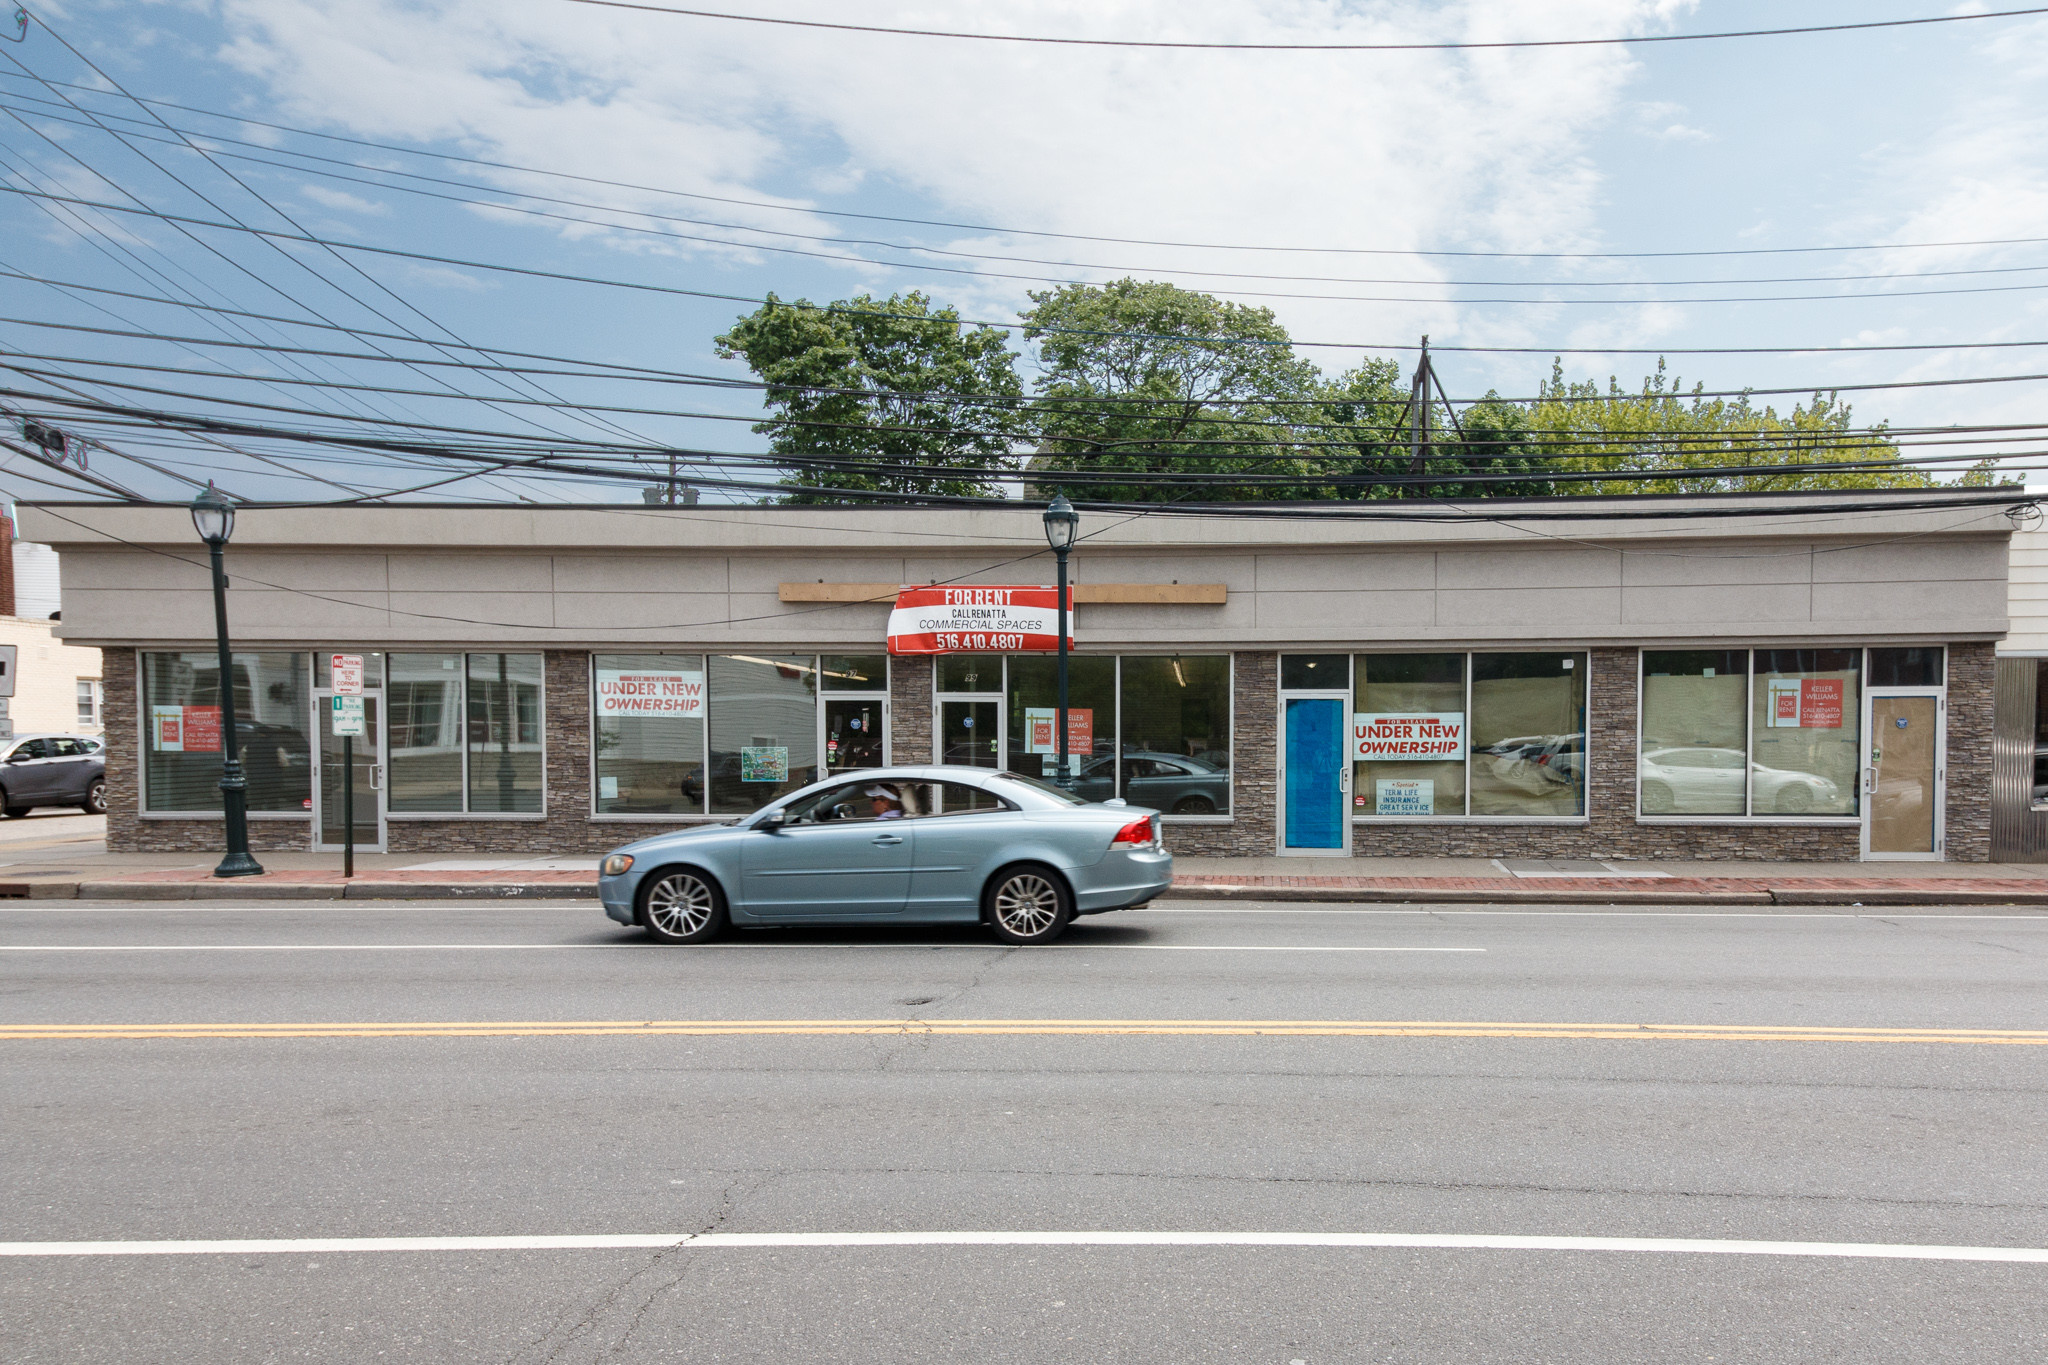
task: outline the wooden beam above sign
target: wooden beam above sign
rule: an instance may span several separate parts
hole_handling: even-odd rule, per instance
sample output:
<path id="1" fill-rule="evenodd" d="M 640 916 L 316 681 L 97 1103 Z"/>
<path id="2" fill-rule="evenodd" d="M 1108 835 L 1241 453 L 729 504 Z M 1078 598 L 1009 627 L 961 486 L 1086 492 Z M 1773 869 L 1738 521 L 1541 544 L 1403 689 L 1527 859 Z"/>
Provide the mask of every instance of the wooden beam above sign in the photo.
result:
<path id="1" fill-rule="evenodd" d="M 1227 603 L 1226 584 L 1116 584 L 1075 584 L 1074 595 L 1075 604 L 1220 605 Z M 786 603 L 893 603 L 903 585 L 870 583 L 783 582 L 778 585 L 779 600 Z"/>

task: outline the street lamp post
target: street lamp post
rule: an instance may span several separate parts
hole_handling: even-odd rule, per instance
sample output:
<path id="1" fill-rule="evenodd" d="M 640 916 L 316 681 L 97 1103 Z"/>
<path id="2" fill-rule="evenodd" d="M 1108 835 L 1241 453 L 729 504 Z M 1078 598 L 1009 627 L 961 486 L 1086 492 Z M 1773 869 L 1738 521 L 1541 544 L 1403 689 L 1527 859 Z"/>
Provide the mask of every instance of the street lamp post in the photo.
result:
<path id="1" fill-rule="evenodd" d="M 263 870 L 249 852 L 246 807 L 246 780 L 239 758 L 239 739 L 227 618 L 223 550 L 233 531 L 234 506 L 210 484 L 190 505 L 195 529 L 210 551 L 218 657 L 223 767 L 219 788 L 222 794 L 227 850 L 213 874 L 219 878 L 262 874 Z"/>
<path id="2" fill-rule="evenodd" d="M 1063 493 L 1058 494 L 1042 515 L 1048 542 L 1057 559 L 1057 608 L 1058 646 L 1056 736 L 1057 767 L 1056 782 L 1063 787 L 1072 785 L 1072 776 L 1069 759 L 1069 652 L 1068 555 L 1076 537 L 1079 519 L 1078 514 Z"/>

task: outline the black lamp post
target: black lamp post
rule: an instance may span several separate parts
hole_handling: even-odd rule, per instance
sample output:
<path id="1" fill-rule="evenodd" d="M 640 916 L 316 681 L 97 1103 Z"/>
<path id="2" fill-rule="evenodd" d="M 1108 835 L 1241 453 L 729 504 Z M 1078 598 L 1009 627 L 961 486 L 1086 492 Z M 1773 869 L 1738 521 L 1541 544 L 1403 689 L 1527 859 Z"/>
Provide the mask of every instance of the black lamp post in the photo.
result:
<path id="1" fill-rule="evenodd" d="M 1072 784 L 1069 758 L 1068 702 L 1069 698 L 1068 647 L 1068 555 L 1076 537 L 1080 517 L 1064 494 L 1058 494 L 1042 515 L 1047 540 L 1057 558 L 1058 649 L 1056 735 L 1057 771 L 1055 781 L 1063 787 Z"/>
<path id="2" fill-rule="evenodd" d="M 226 606 L 226 581 L 222 553 L 233 531 L 234 506 L 210 484 L 190 505 L 195 529 L 210 551 L 218 655 L 223 773 L 219 786 L 222 793 L 227 852 L 213 874 L 218 877 L 258 875 L 264 871 L 249 852 L 246 807 L 246 780 L 239 758 L 239 740 Z"/>

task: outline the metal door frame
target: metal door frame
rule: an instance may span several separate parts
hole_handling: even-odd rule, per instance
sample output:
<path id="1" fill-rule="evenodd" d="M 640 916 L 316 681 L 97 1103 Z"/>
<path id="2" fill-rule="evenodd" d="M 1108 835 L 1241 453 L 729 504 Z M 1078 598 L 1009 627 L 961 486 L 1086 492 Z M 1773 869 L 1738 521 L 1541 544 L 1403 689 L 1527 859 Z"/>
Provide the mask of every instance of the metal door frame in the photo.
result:
<path id="1" fill-rule="evenodd" d="M 358 853 L 381 853 L 387 851 L 389 840 L 389 816 L 384 775 L 388 773 L 389 716 L 386 687 L 365 687 L 361 696 L 377 701 L 376 753 L 370 758 L 374 771 L 372 790 L 376 816 L 377 839 L 374 846 L 358 840 L 355 846 Z M 316 688 L 312 690 L 311 747 L 311 795 L 313 803 L 311 812 L 310 849 L 317 852 L 342 852 L 342 842 L 321 842 L 323 808 L 321 747 L 325 714 L 331 712 L 332 688 Z M 360 825 L 363 812 L 358 808 L 356 815 Z"/>
<path id="2" fill-rule="evenodd" d="M 1945 861 L 1946 771 L 1946 685 L 1933 686 L 1866 687 L 1861 709 L 1859 758 L 1860 858 L 1867 861 Z M 1932 853 L 1873 852 L 1870 845 L 1875 804 L 1875 770 L 1870 761 L 1870 749 L 1874 738 L 1872 718 L 1876 701 L 1900 697 L 1933 699 L 1936 704 L 1936 740 L 1934 756 L 1934 804 L 1933 821 L 1934 849 Z"/>
<path id="3" fill-rule="evenodd" d="M 996 771 L 1008 771 L 1007 693 L 957 693 L 935 693 L 932 718 L 932 762 L 936 765 L 944 765 L 944 707 L 947 702 L 993 704 L 996 708 L 996 722 L 998 739 Z"/>
<path id="4" fill-rule="evenodd" d="M 1354 821 L 1351 794 L 1353 766 L 1347 754 L 1340 754 L 1339 775 L 1341 845 L 1333 848 L 1290 848 L 1287 843 L 1286 815 L 1287 805 L 1288 703 L 1295 700 L 1328 700 L 1338 702 L 1340 709 L 1340 736 L 1349 734 L 1353 691 L 1347 688 L 1342 690 L 1330 689 L 1302 690 L 1289 689 L 1281 692 L 1278 700 L 1276 772 L 1276 831 L 1278 855 L 1298 857 L 1353 857 Z"/>
<path id="5" fill-rule="evenodd" d="M 839 701 L 876 704 L 880 713 L 883 761 L 882 767 L 894 766 L 894 739 L 889 694 L 885 692 L 824 692 L 821 688 L 817 708 L 815 741 L 821 778 L 827 771 L 826 747 L 829 738 L 826 715 L 828 703 Z"/>

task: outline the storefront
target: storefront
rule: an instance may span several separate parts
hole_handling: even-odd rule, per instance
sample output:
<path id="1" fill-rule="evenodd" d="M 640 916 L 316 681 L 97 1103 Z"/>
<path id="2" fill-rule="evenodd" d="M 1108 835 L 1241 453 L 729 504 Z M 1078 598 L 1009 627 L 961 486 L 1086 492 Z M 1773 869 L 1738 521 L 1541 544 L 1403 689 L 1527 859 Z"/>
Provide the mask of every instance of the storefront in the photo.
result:
<path id="1" fill-rule="evenodd" d="M 1989 857 L 1993 646 L 2006 632 L 2008 518 L 1981 495 L 1872 494 L 1639 501 L 1576 499 L 1489 505 L 1504 521 L 1402 503 L 1373 521 L 1263 516 L 1091 516 L 1077 552 L 1068 745 L 1083 794 L 1160 808 L 1176 851 L 1228 855 L 1967 859 Z M 828 773 L 888 763 L 949 762 L 1051 773 L 1057 695 L 1052 655 L 1013 648 L 889 654 L 890 608 L 906 587 L 1039 585 L 1052 577 L 1034 511 L 393 507 L 243 510 L 228 555 L 236 662 L 224 685 L 212 646 L 207 577 L 183 507 L 24 507 L 24 528 L 65 555 L 64 636 L 103 649 L 113 848 L 203 850 L 217 845 L 221 688 L 234 688 L 256 847 L 338 847 L 344 780 L 356 783 L 357 847 L 449 854 L 598 851 L 654 827 L 731 818 Z M 331 728 L 329 658 L 363 655 L 366 728 L 350 778 Z"/>

